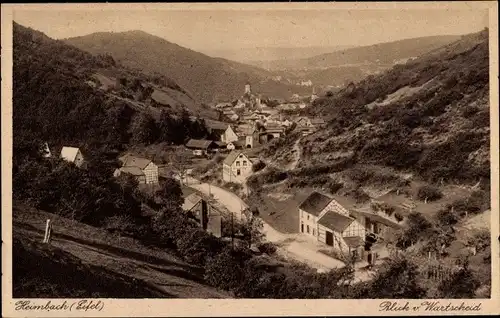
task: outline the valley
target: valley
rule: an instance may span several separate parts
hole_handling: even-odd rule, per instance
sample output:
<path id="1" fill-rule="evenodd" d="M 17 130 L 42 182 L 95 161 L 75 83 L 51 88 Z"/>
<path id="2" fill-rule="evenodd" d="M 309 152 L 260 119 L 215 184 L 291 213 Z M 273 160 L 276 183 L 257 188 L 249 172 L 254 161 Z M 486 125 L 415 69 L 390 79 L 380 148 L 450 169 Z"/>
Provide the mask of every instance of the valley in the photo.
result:
<path id="1" fill-rule="evenodd" d="M 290 54 L 290 59 L 236 62 L 199 53 L 142 31 L 102 32 L 60 40 L 52 39 L 42 33 L 14 23 L 13 147 L 13 197 L 14 297 L 223 298 L 353 298 L 482 298 L 491 296 L 490 196 L 489 29 L 461 36 L 423 37 L 368 46 L 327 48 L 328 52 L 305 50 L 292 55 L 289 48 L 262 55 Z M 61 281 L 50 268 L 58 268 L 69 276 L 83 276 L 82 283 Z M 46 219 L 52 220 L 51 239 L 44 237 Z M 226 58 L 232 52 L 218 52 Z M 92 281 L 100 281 L 95 291 Z"/>

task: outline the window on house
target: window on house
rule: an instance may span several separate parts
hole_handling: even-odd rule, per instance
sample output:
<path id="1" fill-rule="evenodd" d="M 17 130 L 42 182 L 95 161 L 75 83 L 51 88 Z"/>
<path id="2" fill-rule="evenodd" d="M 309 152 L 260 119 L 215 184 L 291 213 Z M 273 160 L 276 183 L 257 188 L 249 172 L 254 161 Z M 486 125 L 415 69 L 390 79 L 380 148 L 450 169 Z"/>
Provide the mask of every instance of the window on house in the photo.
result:
<path id="1" fill-rule="evenodd" d="M 307 227 L 307 233 L 310 233 L 310 228 L 308 224 Z"/>
<path id="2" fill-rule="evenodd" d="M 307 218 L 308 221 L 310 217 L 310 216 L 308 213 Z"/>
<path id="3" fill-rule="evenodd" d="M 239 169 L 237 169 L 237 176 L 240 176 L 241 174 L 241 170 Z"/>
<path id="4" fill-rule="evenodd" d="M 236 166 L 239 167 L 240 166 L 240 162 L 238 161 L 236 161 Z"/>
<path id="5" fill-rule="evenodd" d="M 247 166 L 247 161 L 243 161 L 243 166 Z"/>
<path id="6" fill-rule="evenodd" d="M 315 236 L 315 229 L 313 227 L 312 231 L 312 235 Z"/>

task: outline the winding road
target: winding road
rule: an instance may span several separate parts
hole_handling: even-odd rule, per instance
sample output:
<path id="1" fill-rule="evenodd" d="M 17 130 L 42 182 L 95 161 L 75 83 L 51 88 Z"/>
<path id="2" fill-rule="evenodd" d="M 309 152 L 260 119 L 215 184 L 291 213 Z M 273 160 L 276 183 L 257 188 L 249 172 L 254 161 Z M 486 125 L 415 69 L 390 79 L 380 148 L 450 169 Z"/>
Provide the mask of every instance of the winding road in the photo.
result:
<path id="1" fill-rule="evenodd" d="M 323 271 L 342 267 L 346 264 L 338 260 L 328 256 L 318 251 L 318 246 L 316 242 L 301 234 L 287 234 L 279 232 L 263 221 L 263 233 L 268 241 L 273 243 L 278 246 L 279 253 L 286 257 L 291 258 Z M 203 183 L 189 176 L 184 178 L 183 182 L 188 186 L 193 188 L 207 195 L 211 194 L 213 198 L 217 200 L 227 208 L 237 219 L 241 219 L 242 211 L 249 206 L 236 195 L 231 192 L 216 186 L 207 183 Z"/>

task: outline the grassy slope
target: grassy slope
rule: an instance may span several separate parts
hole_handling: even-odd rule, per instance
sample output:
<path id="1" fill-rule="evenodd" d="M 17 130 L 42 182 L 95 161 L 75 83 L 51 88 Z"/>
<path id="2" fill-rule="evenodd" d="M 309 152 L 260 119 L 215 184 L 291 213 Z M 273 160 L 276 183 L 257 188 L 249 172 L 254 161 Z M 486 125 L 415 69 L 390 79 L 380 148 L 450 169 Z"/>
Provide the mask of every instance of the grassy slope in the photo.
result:
<path id="1" fill-rule="evenodd" d="M 14 259 L 15 291 L 19 297 L 41 297 L 45 295 L 53 297 L 54 293 L 60 297 L 93 297 L 156 298 L 160 297 L 175 298 L 226 298 L 231 296 L 203 284 L 202 269 L 185 263 L 168 250 L 145 246 L 133 239 L 126 237 L 120 237 L 100 229 L 45 212 L 36 210 L 16 203 L 13 209 L 13 218 L 14 250 L 17 255 Z M 45 246 L 39 243 L 43 238 L 45 222 L 48 217 L 53 221 L 53 237 L 51 246 Z M 61 272 L 67 273 L 61 281 Z M 95 280 L 101 282 L 96 286 Z M 39 263 L 43 266 L 33 266 Z M 55 272 L 53 268 L 61 269 Z"/>
<path id="2" fill-rule="evenodd" d="M 244 86 L 249 81 L 252 85 L 254 90 L 263 94 L 279 97 L 287 97 L 291 95 L 291 89 L 296 90 L 302 89 L 267 80 L 271 73 L 259 68 L 219 58 L 212 58 L 208 56 L 182 47 L 158 37 L 139 31 L 131 31 L 119 33 L 96 33 L 85 36 L 67 39 L 67 43 L 92 53 L 111 53 L 113 57 L 129 67 L 137 68 L 149 72 L 158 72 L 175 79 L 181 86 L 186 88 L 192 96 L 203 102 L 211 102 L 215 100 L 224 100 L 237 98 L 242 95 Z"/>
<path id="3" fill-rule="evenodd" d="M 174 111 L 184 108 L 196 115 L 201 115 L 208 118 L 216 118 L 216 113 L 206 107 L 192 97 L 171 78 L 168 73 L 160 76 L 153 68 L 148 74 L 113 61 L 109 59 L 90 54 L 58 40 L 53 40 L 40 32 L 15 23 L 14 28 L 16 56 L 19 65 L 24 65 L 23 59 L 35 57 L 46 61 L 52 58 L 49 54 L 58 54 L 58 58 L 65 60 L 60 66 L 64 69 L 83 82 L 93 82 L 97 84 L 96 88 L 106 92 L 109 98 L 119 98 L 135 109 L 142 111 L 148 109 L 144 102 L 138 100 L 133 97 L 137 92 L 130 89 L 117 88 L 116 82 L 118 78 L 137 79 L 143 84 L 161 90 L 167 96 L 173 100 L 172 105 L 177 106 Z"/>
<path id="4" fill-rule="evenodd" d="M 457 155 L 456 162 L 461 162 L 461 170 L 471 169 L 470 178 L 477 181 L 480 176 L 486 178 L 489 174 L 489 114 L 488 51 L 487 32 L 468 36 L 457 42 L 425 56 L 405 66 L 397 67 L 377 77 L 370 77 L 356 84 L 353 92 L 342 91 L 332 97 L 323 98 L 316 103 L 311 112 L 332 120 L 326 129 L 303 139 L 304 151 L 303 166 L 333 160 L 343 154 L 353 154 L 358 163 L 381 164 L 420 174 L 428 179 L 443 174 L 432 170 L 437 167 L 425 166 L 437 159 L 439 147 L 443 147 L 443 153 L 448 150 L 453 155 Z M 384 162 L 383 153 L 370 153 L 374 142 L 389 143 L 398 139 L 405 144 L 406 149 L 414 150 L 414 162 L 402 163 Z M 411 94 L 395 96 L 397 91 L 408 87 L 413 88 Z M 462 137 L 471 143 L 459 149 L 447 149 L 455 144 L 464 144 Z M 467 179 L 469 176 L 457 176 L 457 179 Z M 453 171 L 459 167 L 450 167 L 450 171 Z M 442 165 L 450 164 L 443 160 Z M 447 159 L 456 159 L 452 155 Z"/>

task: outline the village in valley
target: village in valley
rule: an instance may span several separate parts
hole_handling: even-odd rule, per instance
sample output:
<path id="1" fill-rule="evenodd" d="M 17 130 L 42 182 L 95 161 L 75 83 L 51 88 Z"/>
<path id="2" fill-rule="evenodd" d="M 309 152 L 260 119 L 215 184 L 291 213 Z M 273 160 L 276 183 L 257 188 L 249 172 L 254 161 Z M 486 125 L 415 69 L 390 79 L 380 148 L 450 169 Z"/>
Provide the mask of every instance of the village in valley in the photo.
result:
<path id="1" fill-rule="evenodd" d="M 491 296 L 491 240 L 489 78 L 489 29 L 485 27 L 458 35 L 440 35 L 345 48 L 319 55 L 312 48 L 306 57 L 270 60 L 231 60 L 195 52 L 143 31 L 103 32 L 56 40 L 41 32 L 14 22 L 13 203 L 14 297 L 203 298 L 487 298 Z M 58 277 L 82 277 L 81 282 L 66 281 Z"/>
<path id="2" fill-rule="evenodd" d="M 125 153 L 118 159 L 122 166 L 114 171 L 113 176 L 129 175 L 136 179 L 140 187 L 147 192 L 158 188 L 162 177 L 174 177 L 182 183 L 184 203 L 181 208 L 193 217 L 204 230 L 218 237 L 223 237 L 222 229 L 224 220 L 239 221 L 249 216 L 247 212 L 259 213 L 260 206 L 254 206 L 247 181 L 251 176 L 261 173 L 268 164 L 270 168 L 274 164 L 259 154 L 261 149 L 290 135 L 294 136 L 296 145 L 304 137 L 326 127 L 323 119 L 301 115 L 300 110 L 306 109 L 318 97 L 314 94 L 302 98 L 296 94 L 286 101 L 272 100 L 274 107 L 267 106 L 259 93 L 252 93 L 251 84 L 246 84 L 241 98 L 231 102 L 222 102 L 212 105 L 226 121 L 206 120 L 210 139 L 188 139 L 184 146 L 175 148 L 176 163 L 165 163 L 155 162 L 154 157 Z M 342 268 L 349 264 L 355 265 L 355 276 L 358 281 L 369 279 L 372 267 L 390 256 L 395 247 L 388 244 L 384 237 L 402 228 L 404 217 L 417 209 L 416 200 L 409 196 L 399 195 L 399 189 L 388 190 L 383 194 L 369 199 L 368 203 L 360 204 L 350 198 L 331 193 L 324 189 L 310 189 L 302 201 L 292 200 L 292 206 L 288 205 L 286 211 L 280 211 L 275 207 L 266 210 L 267 215 L 259 215 L 262 220 L 270 219 L 274 223 L 272 214 L 279 213 L 290 219 L 281 221 L 286 224 L 296 222 L 294 231 L 280 232 L 265 222 L 260 229 L 266 241 L 276 244 L 286 257 L 305 263 L 322 272 L 335 268 Z M 79 148 L 63 147 L 60 157 L 80 167 L 85 167 L 85 160 Z M 296 158 L 290 170 L 296 168 L 301 155 L 291 149 Z M 242 235 L 231 230 L 231 241 Z M 45 150 L 50 155 L 48 143 Z M 272 201 L 265 206 L 273 205 Z"/>

